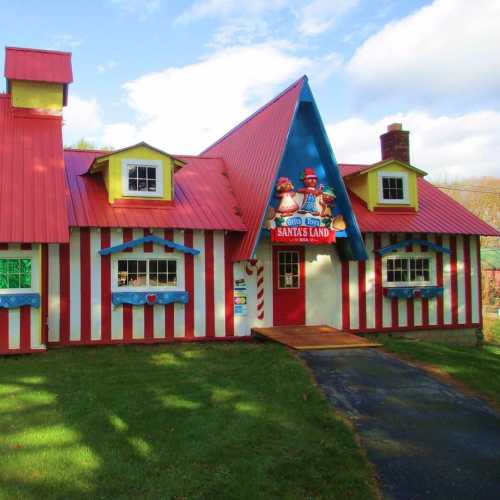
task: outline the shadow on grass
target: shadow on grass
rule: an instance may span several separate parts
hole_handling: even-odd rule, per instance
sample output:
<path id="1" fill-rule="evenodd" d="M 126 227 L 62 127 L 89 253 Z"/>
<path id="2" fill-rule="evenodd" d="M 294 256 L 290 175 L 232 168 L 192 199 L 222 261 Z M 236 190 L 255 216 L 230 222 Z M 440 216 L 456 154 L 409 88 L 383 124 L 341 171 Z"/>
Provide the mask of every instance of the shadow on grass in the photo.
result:
<path id="1" fill-rule="evenodd" d="M 373 493 L 369 467 L 355 444 L 351 431 L 333 415 L 299 364 L 279 346 L 256 344 L 235 345 L 222 344 L 83 348 L 49 353 L 44 356 L 0 359 L 0 497 L 45 498 L 266 498 L 285 497 L 371 498 Z"/>

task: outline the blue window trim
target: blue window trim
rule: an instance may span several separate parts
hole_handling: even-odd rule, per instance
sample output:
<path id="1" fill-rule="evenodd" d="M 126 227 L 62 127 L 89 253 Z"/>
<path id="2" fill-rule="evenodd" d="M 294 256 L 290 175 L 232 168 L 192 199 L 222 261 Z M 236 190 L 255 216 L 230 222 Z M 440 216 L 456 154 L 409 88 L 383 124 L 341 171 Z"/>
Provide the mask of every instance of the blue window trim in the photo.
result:
<path id="1" fill-rule="evenodd" d="M 428 298 L 439 297 L 443 295 L 443 287 L 434 286 L 422 287 L 414 286 L 409 287 L 384 287 L 384 295 L 388 298 L 408 299 L 417 298 Z"/>
<path id="2" fill-rule="evenodd" d="M 156 304 L 161 305 L 165 305 L 173 303 L 178 303 L 187 304 L 189 301 L 189 293 L 185 291 L 160 291 L 150 290 L 152 291 L 140 292 L 112 292 L 112 303 L 115 307 L 123 304 L 138 305 L 148 304 L 152 305 Z"/>
<path id="3" fill-rule="evenodd" d="M 451 254 L 450 248 L 443 247 L 432 242 L 426 240 L 418 239 L 409 239 L 404 241 L 398 242 L 376 250 L 373 250 L 381 255 L 385 255 L 397 249 L 412 245 L 416 245 L 425 246 L 437 252 Z"/>
<path id="4" fill-rule="evenodd" d="M 0 293 L 0 308 L 18 308 L 22 306 L 30 306 L 35 308 L 39 308 L 41 301 L 39 293 L 32 293 L 6 294 Z"/>
<path id="5" fill-rule="evenodd" d="M 99 254 L 103 256 L 109 255 L 115 253 L 123 252 L 124 250 L 136 247 L 145 243 L 152 243 L 167 247 L 187 254 L 196 255 L 200 254 L 200 250 L 170 241 L 170 240 L 163 239 L 153 235 L 149 235 L 142 238 L 135 239 L 115 246 L 106 248 L 99 251 Z"/>

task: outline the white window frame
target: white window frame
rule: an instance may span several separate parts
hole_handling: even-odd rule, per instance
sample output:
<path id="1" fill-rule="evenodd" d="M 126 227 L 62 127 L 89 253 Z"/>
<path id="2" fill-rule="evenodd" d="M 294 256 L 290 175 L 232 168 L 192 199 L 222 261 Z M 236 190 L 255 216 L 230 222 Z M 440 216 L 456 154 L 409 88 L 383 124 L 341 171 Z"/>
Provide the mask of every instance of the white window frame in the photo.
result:
<path id="1" fill-rule="evenodd" d="M 33 250 L 21 250 L 17 251 L 13 250 L 7 251 L 0 251 L 0 259 L 31 259 L 31 288 L 12 288 L 0 289 L 0 295 L 5 294 L 15 294 L 38 293 L 39 289 L 38 274 L 37 270 L 38 268 L 38 260 Z"/>
<path id="2" fill-rule="evenodd" d="M 148 160 L 126 159 L 122 159 L 122 191 L 124 196 L 137 197 L 149 197 L 160 198 L 164 196 L 163 167 L 163 162 L 160 160 Z M 156 169 L 156 191 L 133 191 L 129 190 L 129 166 L 137 166 L 144 167 L 152 167 Z"/>
<path id="3" fill-rule="evenodd" d="M 382 171 L 378 173 L 379 202 L 383 204 L 409 204 L 408 174 L 403 172 L 396 172 Z M 388 199 L 384 198 L 383 187 L 383 178 L 395 178 L 402 179 L 403 183 L 403 199 Z"/>
<path id="4" fill-rule="evenodd" d="M 301 268 L 300 255 L 299 251 L 295 250 L 283 250 L 278 252 L 278 290 L 297 290 L 301 288 Z M 288 254 L 293 253 L 297 254 L 297 262 L 298 270 L 297 268 L 298 287 L 286 287 L 288 286 L 282 287 L 280 285 L 281 272 L 280 265 L 280 256 L 283 254 Z"/>
<path id="5" fill-rule="evenodd" d="M 112 255 L 112 265 L 111 286 L 112 292 L 147 292 L 184 291 L 185 287 L 184 280 L 184 258 L 165 252 L 157 253 L 159 252 L 124 252 Z M 177 286 L 146 286 L 142 287 L 126 286 L 118 286 L 118 260 L 157 260 L 159 259 L 172 260 L 176 260 L 177 282 Z M 149 281 L 149 267 L 147 266 L 146 275 Z"/>
<path id="6" fill-rule="evenodd" d="M 383 287 L 419 287 L 436 286 L 436 257 L 434 253 L 426 252 L 395 252 L 383 256 L 382 263 Z M 391 282 L 387 281 L 387 261 L 394 259 L 409 259 L 411 258 L 417 259 L 420 258 L 424 258 L 429 259 L 429 269 L 430 281 L 411 281 Z M 408 273 L 410 272 L 410 268 L 408 266 Z"/>

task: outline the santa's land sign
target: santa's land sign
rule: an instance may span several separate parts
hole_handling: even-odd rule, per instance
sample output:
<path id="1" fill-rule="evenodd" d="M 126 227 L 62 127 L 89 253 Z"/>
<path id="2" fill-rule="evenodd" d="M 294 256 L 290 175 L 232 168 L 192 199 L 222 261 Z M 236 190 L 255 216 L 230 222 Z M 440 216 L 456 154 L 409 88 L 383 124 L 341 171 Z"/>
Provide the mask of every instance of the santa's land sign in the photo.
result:
<path id="1" fill-rule="evenodd" d="M 335 243 L 336 230 L 334 229 L 320 225 L 320 220 L 312 217 L 307 217 L 303 218 L 299 216 L 287 219 L 287 225 L 270 228 L 271 238 L 272 242 L 289 243 L 328 244 Z M 299 219 L 302 224 L 297 224 Z"/>
<path id="2" fill-rule="evenodd" d="M 330 244 L 336 242 L 336 232 L 345 230 L 346 226 L 341 214 L 333 215 L 335 196 L 334 190 L 324 185 L 317 186 L 317 177 L 313 168 L 309 167 L 304 169 L 301 179 L 305 186 L 296 191 L 290 180 L 285 177 L 281 177 L 276 184 L 276 196 L 281 199 L 276 209 L 271 208 L 265 225 L 270 231 L 272 242 L 295 244 L 301 243 L 306 244 Z"/>

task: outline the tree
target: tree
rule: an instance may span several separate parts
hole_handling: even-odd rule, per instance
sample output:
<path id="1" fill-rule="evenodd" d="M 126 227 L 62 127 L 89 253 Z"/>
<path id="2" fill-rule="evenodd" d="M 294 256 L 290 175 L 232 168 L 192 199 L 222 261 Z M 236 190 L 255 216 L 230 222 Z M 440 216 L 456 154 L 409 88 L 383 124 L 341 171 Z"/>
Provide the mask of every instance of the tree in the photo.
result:
<path id="1" fill-rule="evenodd" d="M 80 140 L 73 144 L 69 146 L 64 146 L 65 148 L 85 150 L 94 150 L 111 151 L 114 149 L 110 146 L 103 146 L 99 147 L 94 143 L 84 138 L 81 138 Z"/>

